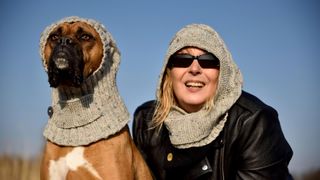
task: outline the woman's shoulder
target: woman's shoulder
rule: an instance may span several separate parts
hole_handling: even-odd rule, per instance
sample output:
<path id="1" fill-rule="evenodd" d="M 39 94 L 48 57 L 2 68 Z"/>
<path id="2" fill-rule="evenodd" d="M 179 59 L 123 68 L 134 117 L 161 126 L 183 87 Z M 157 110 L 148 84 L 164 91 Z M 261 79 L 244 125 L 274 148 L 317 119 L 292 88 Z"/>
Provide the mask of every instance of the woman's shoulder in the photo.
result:
<path id="1" fill-rule="evenodd" d="M 228 110 L 229 116 L 229 126 L 237 129 L 241 129 L 245 126 L 259 126 L 267 128 L 268 127 L 281 125 L 279 124 L 278 113 L 273 107 L 272 107 L 268 105 L 255 96 L 251 94 L 244 91 L 243 91 L 241 95 L 237 101 L 229 111 Z"/>
<path id="2" fill-rule="evenodd" d="M 266 111 L 272 113 L 277 113 L 275 109 L 272 107 L 263 102 L 262 100 L 255 96 L 245 91 L 243 91 L 241 95 L 235 104 L 235 106 L 249 112 L 254 114 L 255 113 L 261 111 Z"/>
<path id="3" fill-rule="evenodd" d="M 134 113 L 133 122 L 133 135 L 135 135 L 137 133 L 141 133 L 145 130 L 150 128 L 151 123 L 153 116 L 156 104 L 156 100 L 152 100 L 150 101 L 145 102 L 137 107 Z"/>
<path id="4" fill-rule="evenodd" d="M 152 121 L 152 119 L 154 112 L 156 104 L 156 102 L 155 100 L 151 100 L 146 102 L 145 102 L 136 108 L 135 112 L 134 113 L 134 121 L 140 121 L 140 123 L 148 123 Z"/>
<path id="5" fill-rule="evenodd" d="M 135 114 L 140 112 L 143 111 L 150 111 L 154 110 L 156 103 L 156 101 L 154 100 L 151 100 L 147 101 L 138 106 L 135 111 Z"/>
<path id="6" fill-rule="evenodd" d="M 232 142 L 232 144 L 238 145 L 236 149 L 238 154 L 242 154 L 240 156 L 246 160 L 242 162 L 243 169 L 256 169 L 262 172 L 271 169 L 271 167 L 287 168 L 281 165 L 284 165 L 290 161 L 292 155 L 292 151 L 283 134 L 277 112 L 274 108 L 266 104 L 258 98 L 244 91 L 229 113 L 229 122 L 226 128 L 226 134 Z M 254 153 L 259 156 L 253 156 Z M 261 156 L 258 154 L 264 154 Z"/>

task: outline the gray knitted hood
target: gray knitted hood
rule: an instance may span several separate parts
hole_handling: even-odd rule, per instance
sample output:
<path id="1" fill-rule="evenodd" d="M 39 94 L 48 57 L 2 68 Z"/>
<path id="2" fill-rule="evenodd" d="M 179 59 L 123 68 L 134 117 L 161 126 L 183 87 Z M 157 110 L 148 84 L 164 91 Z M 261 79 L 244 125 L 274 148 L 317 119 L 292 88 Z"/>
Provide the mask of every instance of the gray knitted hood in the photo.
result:
<path id="1" fill-rule="evenodd" d="M 186 26 L 176 33 L 169 46 L 164 62 L 157 88 L 157 98 L 159 101 L 161 87 L 164 75 L 170 56 L 177 52 L 179 50 L 187 46 L 196 47 L 207 51 L 215 55 L 220 61 L 220 70 L 218 86 L 214 100 L 214 106 L 209 112 L 204 110 L 194 113 L 187 113 L 177 107 L 173 107 L 164 123 L 169 131 L 171 143 L 178 148 L 184 148 L 202 146 L 212 142 L 219 134 L 222 130 L 227 119 L 227 112 L 240 96 L 242 89 L 242 76 L 240 71 L 234 62 L 231 55 L 223 41 L 215 30 L 208 26 L 203 24 L 192 24 Z"/>
<path id="2" fill-rule="evenodd" d="M 59 145 L 72 146 L 86 145 L 102 139 L 107 138 L 121 130 L 129 122 L 129 113 L 118 92 L 116 81 L 116 76 L 120 62 L 120 53 L 111 35 L 102 24 L 94 20 L 71 16 L 63 19 L 47 27 L 41 35 L 40 40 L 40 53 L 45 71 L 48 69 L 45 59 L 44 50 L 46 42 L 51 32 L 60 24 L 66 22 L 75 22 L 79 21 L 84 22 L 92 26 L 99 34 L 103 44 L 104 51 L 103 59 L 99 68 L 83 82 L 80 87 L 63 87 L 52 88 L 52 104 L 49 108 L 49 112 L 50 117 L 44 131 L 44 136 L 49 140 Z"/>

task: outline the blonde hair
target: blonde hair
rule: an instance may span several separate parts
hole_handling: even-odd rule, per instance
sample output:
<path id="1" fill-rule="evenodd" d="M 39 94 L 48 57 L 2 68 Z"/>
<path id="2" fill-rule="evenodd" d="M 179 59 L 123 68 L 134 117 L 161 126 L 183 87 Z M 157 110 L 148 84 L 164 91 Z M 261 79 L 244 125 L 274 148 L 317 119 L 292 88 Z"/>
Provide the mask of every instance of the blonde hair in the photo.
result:
<path id="1" fill-rule="evenodd" d="M 174 104 L 175 102 L 173 90 L 172 85 L 172 80 L 170 74 L 170 68 L 166 68 L 162 81 L 162 83 L 160 89 L 159 99 L 157 101 L 154 113 L 152 123 L 153 121 L 153 125 L 152 127 L 161 129 L 163 123 L 165 119 L 169 113 L 171 108 Z"/>
<path id="2" fill-rule="evenodd" d="M 168 115 L 172 106 L 177 104 L 176 103 L 175 96 L 173 91 L 171 75 L 170 76 L 170 71 L 171 71 L 169 67 L 167 67 L 164 74 L 161 85 L 160 89 L 159 98 L 157 101 L 154 114 L 153 115 L 152 124 L 152 128 L 157 128 L 160 130 L 163 124 L 163 123 Z M 204 109 L 208 111 L 209 111 L 213 108 L 214 102 L 214 94 L 213 96 L 212 95 L 207 101 L 204 105 Z"/>

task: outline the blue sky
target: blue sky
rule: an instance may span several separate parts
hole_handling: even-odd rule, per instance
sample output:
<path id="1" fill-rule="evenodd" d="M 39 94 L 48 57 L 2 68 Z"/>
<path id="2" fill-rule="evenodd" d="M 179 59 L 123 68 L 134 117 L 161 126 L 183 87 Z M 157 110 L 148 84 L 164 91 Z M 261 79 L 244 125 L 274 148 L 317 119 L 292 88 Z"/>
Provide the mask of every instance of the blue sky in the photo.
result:
<path id="1" fill-rule="evenodd" d="M 82 17 L 95 19 L 104 24 L 114 37 L 122 54 L 122 60 L 117 79 L 119 90 L 132 116 L 136 107 L 147 100 L 154 99 L 156 86 L 163 59 L 170 40 L 177 31 L 184 26 L 191 23 L 205 23 L 216 29 L 225 41 L 235 60 L 244 75 L 244 90 L 254 94 L 278 110 L 283 131 L 294 151 L 294 155 L 290 165 L 290 170 L 295 173 L 302 173 L 314 168 L 320 168 L 320 146 L 319 142 L 320 118 L 319 112 L 320 108 L 319 64 L 320 40 L 320 3 L 316 0 L 280 0 L 257 1 L 253 0 L 237 1 L 226 1 L 204 0 L 193 1 L 187 0 L 180 1 L 166 0 L 156 1 L 138 0 L 134 1 L 112 0 L 101 1 L 37 0 L 31 0 L 27 2 L 20 0 L 5 0 L 0 2 L 0 17 L 2 22 L 0 28 L 1 39 L 0 44 L 0 76 L 1 90 L 0 97 L 1 101 L 0 110 L 0 153 L 11 153 L 25 156 L 36 155 L 41 151 L 44 140 L 42 136 L 42 131 L 48 119 L 46 111 L 50 103 L 50 90 L 46 75 L 41 63 L 39 53 L 39 42 L 40 34 L 46 26 L 64 17 L 74 15 Z"/>

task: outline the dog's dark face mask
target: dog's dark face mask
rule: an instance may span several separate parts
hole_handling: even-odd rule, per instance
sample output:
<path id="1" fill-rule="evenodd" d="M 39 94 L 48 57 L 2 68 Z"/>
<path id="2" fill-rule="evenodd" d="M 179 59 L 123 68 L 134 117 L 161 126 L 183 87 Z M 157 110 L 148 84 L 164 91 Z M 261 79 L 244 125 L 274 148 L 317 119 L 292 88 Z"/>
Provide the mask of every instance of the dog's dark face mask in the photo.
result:
<path id="1" fill-rule="evenodd" d="M 61 29 L 58 30 L 50 34 L 49 38 L 47 43 L 51 43 L 53 50 L 50 56 L 48 66 L 48 71 L 49 83 L 51 87 L 57 87 L 61 83 L 66 84 L 77 87 L 83 82 L 83 70 L 84 66 L 83 55 L 82 50 L 80 45 L 74 38 L 62 35 Z"/>

